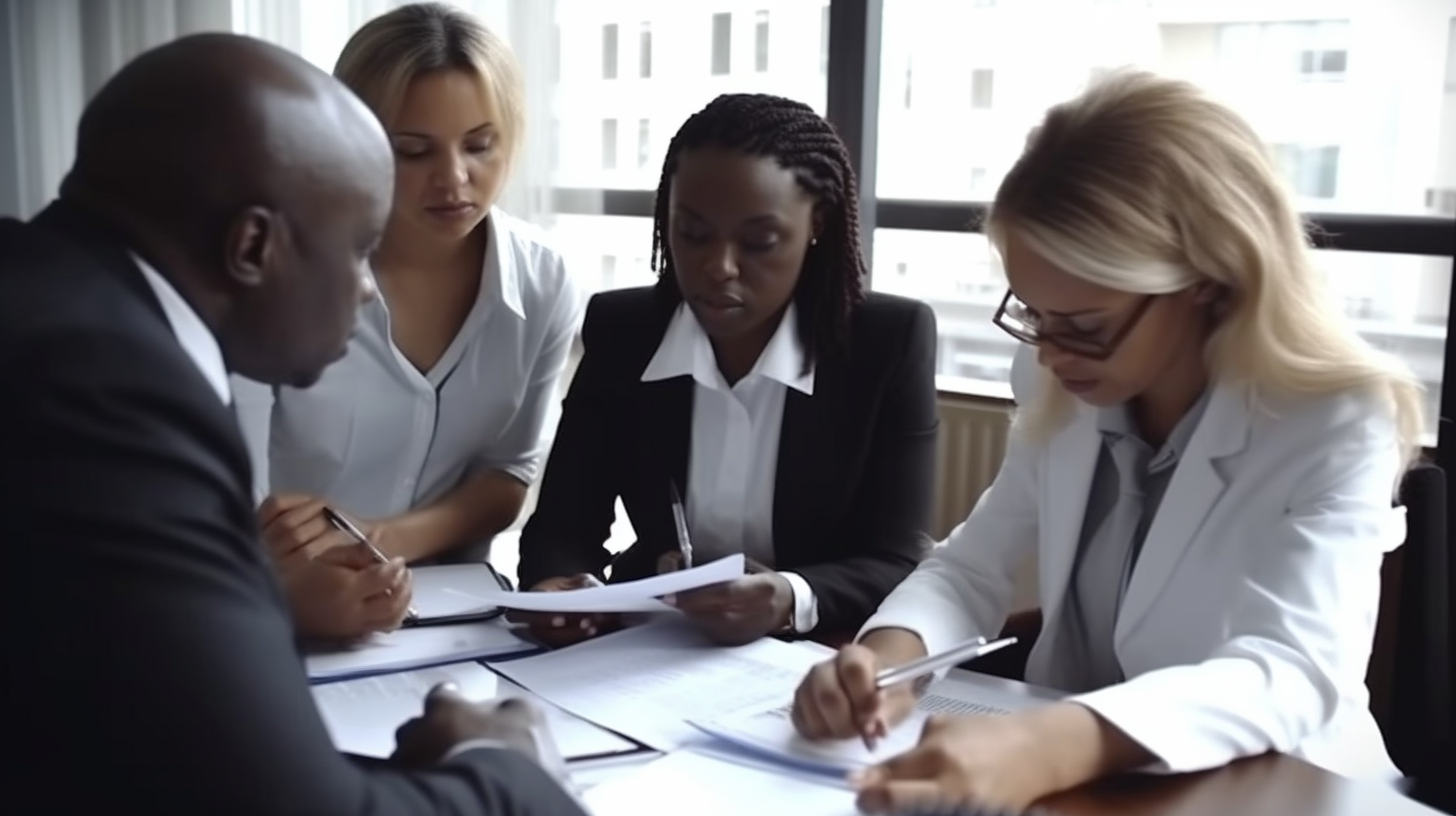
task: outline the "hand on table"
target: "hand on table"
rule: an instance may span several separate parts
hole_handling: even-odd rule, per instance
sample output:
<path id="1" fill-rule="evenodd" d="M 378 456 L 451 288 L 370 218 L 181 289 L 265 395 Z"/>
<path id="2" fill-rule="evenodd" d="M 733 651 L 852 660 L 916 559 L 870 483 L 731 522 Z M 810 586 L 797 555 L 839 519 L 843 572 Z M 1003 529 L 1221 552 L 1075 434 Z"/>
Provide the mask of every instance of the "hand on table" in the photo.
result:
<path id="1" fill-rule="evenodd" d="M 794 602 L 792 586 L 784 576 L 750 560 L 748 564 L 748 574 L 741 578 L 667 596 L 661 600 L 677 608 L 716 644 L 733 646 L 749 643 L 766 635 L 787 629 L 792 621 Z M 681 555 L 675 550 L 660 557 L 657 563 L 659 573 L 675 571 L 682 568 Z"/>
<path id="2" fill-rule="evenodd" d="M 527 625 L 532 638 L 550 647 L 560 647 L 573 644 L 619 628 L 621 624 L 620 614 L 606 614 L 558 613 L 508 610 L 506 616 L 508 621 Z M 531 587 L 529 591 L 546 592 L 580 589 L 598 585 L 597 579 L 588 574 L 554 577 L 542 581 Z"/>
<path id="3" fill-rule="evenodd" d="M 425 698 L 423 714 L 405 723 L 396 733 L 397 748 L 390 760 L 404 767 L 420 768 L 439 763 L 450 750 L 463 743 L 474 740 L 489 740 L 532 759 L 559 781 L 566 781 L 566 766 L 541 711 L 528 701 L 516 698 L 478 703 L 472 702 L 461 696 L 450 683 L 435 686 Z"/>
<path id="4" fill-rule="evenodd" d="M 962 809 L 968 812 L 988 811 L 1020 814 L 1039 799 L 1069 786 L 1059 783 L 1051 753 L 1067 748 L 1046 737 L 1036 724 L 1038 714 L 1030 711 L 1001 716 L 933 716 L 927 723 L 916 748 L 858 773 L 851 781 L 857 791 L 857 806 L 865 814 L 892 814 Z"/>

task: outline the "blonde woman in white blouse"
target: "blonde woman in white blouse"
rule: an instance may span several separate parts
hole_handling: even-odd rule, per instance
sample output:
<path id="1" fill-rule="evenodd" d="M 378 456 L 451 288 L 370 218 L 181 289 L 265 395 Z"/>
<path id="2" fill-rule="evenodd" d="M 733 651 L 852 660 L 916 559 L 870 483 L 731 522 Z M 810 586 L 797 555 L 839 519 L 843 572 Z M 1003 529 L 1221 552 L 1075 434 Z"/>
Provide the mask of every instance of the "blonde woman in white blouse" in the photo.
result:
<path id="1" fill-rule="evenodd" d="M 978 635 L 995 636 L 1007 617 L 1015 569 L 1036 553 L 1045 625 L 1027 661 L 1026 680 L 1070 692 L 1066 701 L 1003 716 L 934 720 L 913 751 L 869 770 L 857 780 L 864 811 L 899 811 L 932 802 L 979 802 L 1018 809 L 1046 795 L 1117 771 L 1190 772 L 1269 751 L 1289 752 L 1341 774 L 1390 780 L 1397 776 L 1370 712 L 1364 680 L 1377 616 L 1382 556 L 1404 540 L 1404 514 L 1391 504 L 1400 478 L 1417 452 L 1422 423 L 1419 388 L 1405 367 L 1371 349 L 1320 291 L 1301 220 L 1257 136 L 1241 118 L 1186 83 L 1126 72 L 1049 111 L 996 196 L 986 231 L 1003 258 L 1011 289 L 995 322 L 1035 349 L 1041 373 L 1017 371 L 1019 412 L 998 477 L 942 548 L 890 595 L 853 644 L 809 674 L 798 693 L 794 722 L 808 738 L 860 737 L 873 742 L 909 713 L 923 681 L 874 692 L 874 672 Z"/>
<path id="2" fill-rule="evenodd" d="M 259 459 L 260 524 L 280 571 L 301 632 L 352 637 L 398 626 L 408 602 L 408 586 L 384 586 L 371 577 L 379 570 L 322 513 L 326 505 L 353 519 L 383 553 L 414 564 L 436 560 L 482 560 L 494 535 L 514 522 L 538 469 L 543 424 L 579 321 L 580 301 L 561 258 L 539 231 L 495 207 L 523 138 L 523 88 L 518 66 L 508 46 L 475 18 L 443 4 L 414 4 L 393 10 L 360 28 L 343 50 L 334 73 L 369 105 L 385 125 L 396 153 L 396 192 L 391 220 L 370 265 L 380 295 L 362 308 L 349 353 L 308 390 L 277 388 L 269 394 L 239 401 Z"/>

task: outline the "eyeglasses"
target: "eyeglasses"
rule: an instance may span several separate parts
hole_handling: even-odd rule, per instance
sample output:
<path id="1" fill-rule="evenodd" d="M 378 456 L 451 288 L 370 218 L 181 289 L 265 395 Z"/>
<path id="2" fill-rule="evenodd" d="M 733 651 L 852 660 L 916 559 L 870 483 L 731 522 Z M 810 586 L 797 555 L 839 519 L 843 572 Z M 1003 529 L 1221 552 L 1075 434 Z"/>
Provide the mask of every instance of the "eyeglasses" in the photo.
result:
<path id="1" fill-rule="evenodd" d="M 1111 357 L 1151 306 L 1157 295 L 1147 295 L 1109 336 L 1105 329 L 1090 333 L 1073 330 L 1047 330 L 1042 328 L 1043 319 L 1015 297 L 1009 288 L 993 319 L 994 324 L 1021 342 L 1036 346 L 1049 342 L 1068 353 L 1101 362 Z"/>

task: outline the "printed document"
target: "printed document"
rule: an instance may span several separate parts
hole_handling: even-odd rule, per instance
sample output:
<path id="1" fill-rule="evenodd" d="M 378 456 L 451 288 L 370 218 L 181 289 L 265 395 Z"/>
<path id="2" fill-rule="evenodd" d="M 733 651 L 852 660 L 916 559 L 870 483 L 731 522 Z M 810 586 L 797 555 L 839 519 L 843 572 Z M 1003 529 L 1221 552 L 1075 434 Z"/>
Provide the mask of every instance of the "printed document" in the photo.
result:
<path id="1" fill-rule="evenodd" d="M 473 594 L 480 603 L 525 611 L 573 613 L 627 613 L 670 612 L 674 609 L 658 599 L 664 596 L 741 578 L 745 572 L 744 556 L 735 554 L 692 569 L 676 571 L 625 583 L 553 592 L 518 592 L 484 588 Z"/>
<path id="2" fill-rule="evenodd" d="M 569 712 L 661 751 L 670 751 L 704 736 L 686 720 L 711 719 L 759 711 L 787 700 L 810 668 L 831 654 L 821 647 L 766 638 L 742 647 L 727 648 L 713 645 L 681 618 L 667 618 L 544 654 L 489 665 L 497 672 Z"/>
<path id="3" fill-rule="evenodd" d="M 1058 697 L 1053 692 L 1041 693 L 1030 686 L 967 672 L 953 672 L 929 688 L 913 714 L 895 728 L 871 751 L 858 739 L 811 742 L 798 734 L 791 721 L 791 704 L 785 703 L 754 713 L 736 715 L 712 720 L 693 719 L 694 726 L 740 751 L 758 755 L 766 761 L 779 763 L 785 771 L 842 779 L 849 772 L 867 767 L 912 749 L 917 743 L 927 720 L 932 715 L 1002 715 Z"/>
<path id="4" fill-rule="evenodd" d="M 316 704 L 335 745 L 340 751 L 369 757 L 388 758 L 395 748 L 395 731 L 405 722 L 422 714 L 425 695 L 435 685 L 444 682 L 454 682 L 464 697 L 477 703 L 496 697 L 497 676 L 477 663 L 460 663 L 407 672 L 361 678 L 311 687 Z"/>
<path id="5" fill-rule="evenodd" d="M 742 816 L 746 814 L 791 814 L 795 816 L 858 816 L 853 793 L 847 788 L 808 783 L 801 779 L 738 762 L 722 760 L 717 753 L 694 748 L 676 752 L 607 780 L 585 792 L 582 798 L 593 816 L 678 816 L 689 811 L 694 816 Z"/>

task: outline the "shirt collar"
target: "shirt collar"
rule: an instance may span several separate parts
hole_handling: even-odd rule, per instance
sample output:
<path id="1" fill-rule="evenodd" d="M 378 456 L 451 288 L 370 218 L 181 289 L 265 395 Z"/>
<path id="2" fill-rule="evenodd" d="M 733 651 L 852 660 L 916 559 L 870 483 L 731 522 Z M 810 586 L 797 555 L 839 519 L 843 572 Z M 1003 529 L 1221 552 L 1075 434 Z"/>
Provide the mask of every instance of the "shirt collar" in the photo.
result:
<path id="1" fill-rule="evenodd" d="M 709 339 L 687 305 L 682 303 L 675 312 L 654 355 L 643 372 L 640 380 L 647 382 L 689 375 L 698 383 L 709 388 L 728 390 L 717 365 Z M 812 397 L 815 374 L 813 366 L 805 367 L 805 353 L 798 335 L 796 306 L 791 303 L 787 308 L 774 334 L 744 381 L 760 376 L 773 380 Z"/>
<path id="2" fill-rule="evenodd" d="M 488 286 L 498 281 L 500 299 L 509 310 L 524 320 L 526 315 L 522 300 L 520 271 L 516 262 L 517 255 L 513 241 L 514 237 L 503 222 L 508 217 L 494 206 L 490 211 L 487 220 L 489 236 L 485 255 L 482 282 Z M 493 269 L 499 274 L 491 275 Z"/>
<path id="3" fill-rule="evenodd" d="M 132 257 L 157 298 L 172 330 L 182 348 L 196 366 L 224 404 L 230 404 L 232 400 L 227 371 L 222 354 L 215 337 L 198 315 L 167 280 L 142 258 L 132 252 Z"/>
<path id="4" fill-rule="evenodd" d="M 1208 404 L 1213 388 L 1209 387 L 1187 411 L 1172 430 L 1162 448 L 1172 450 L 1180 459 L 1186 450 Z M 1133 426 L 1128 406 L 1123 404 L 1099 409 L 1097 419 L 1097 426 L 1104 436 L 1113 440 L 1127 436 L 1142 439 Z"/>

